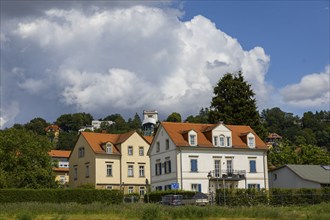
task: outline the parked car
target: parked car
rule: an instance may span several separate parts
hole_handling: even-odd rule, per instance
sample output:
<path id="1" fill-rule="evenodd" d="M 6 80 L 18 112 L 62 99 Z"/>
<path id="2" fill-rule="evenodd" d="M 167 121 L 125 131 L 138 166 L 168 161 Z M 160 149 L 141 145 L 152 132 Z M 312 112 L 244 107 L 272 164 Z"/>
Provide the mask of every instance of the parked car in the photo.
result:
<path id="1" fill-rule="evenodd" d="M 162 204 L 167 205 L 178 206 L 182 205 L 182 199 L 183 199 L 182 195 L 164 195 L 166 196 L 162 196 Z"/>
<path id="2" fill-rule="evenodd" d="M 207 195 L 200 192 L 197 192 L 193 198 L 194 200 L 195 198 L 195 204 L 197 205 L 204 206 L 208 204 L 209 202 L 208 197 Z"/>

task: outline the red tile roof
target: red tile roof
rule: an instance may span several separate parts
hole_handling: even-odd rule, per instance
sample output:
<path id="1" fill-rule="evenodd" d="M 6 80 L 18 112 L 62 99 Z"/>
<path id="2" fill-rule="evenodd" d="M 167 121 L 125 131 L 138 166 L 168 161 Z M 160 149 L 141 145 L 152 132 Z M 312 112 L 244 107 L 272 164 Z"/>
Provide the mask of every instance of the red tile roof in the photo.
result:
<path id="1" fill-rule="evenodd" d="M 212 138 L 210 133 L 214 128 L 218 126 L 218 124 L 205 124 L 183 123 L 161 122 L 161 124 L 168 134 L 176 146 L 190 146 L 188 142 L 184 137 L 183 133 L 190 130 L 194 130 L 197 134 L 197 141 L 199 147 L 214 147 L 212 143 Z M 255 135 L 256 149 L 268 149 L 266 145 L 252 129 L 250 126 L 238 125 L 223 125 L 232 131 L 232 148 L 249 148 L 246 142 L 242 136 L 246 135 L 251 132 Z"/>
<path id="2" fill-rule="evenodd" d="M 49 152 L 47 153 L 52 157 L 58 157 L 65 158 L 69 158 L 71 151 L 59 150 L 52 150 Z"/>
<path id="3" fill-rule="evenodd" d="M 60 168 L 54 167 L 51 169 L 55 172 L 69 172 L 69 168 Z"/>
<path id="4" fill-rule="evenodd" d="M 152 136 L 143 136 L 143 137 L 148 143 L 149 144 L 153 143 L 152 142 L 154 137 Z"/>

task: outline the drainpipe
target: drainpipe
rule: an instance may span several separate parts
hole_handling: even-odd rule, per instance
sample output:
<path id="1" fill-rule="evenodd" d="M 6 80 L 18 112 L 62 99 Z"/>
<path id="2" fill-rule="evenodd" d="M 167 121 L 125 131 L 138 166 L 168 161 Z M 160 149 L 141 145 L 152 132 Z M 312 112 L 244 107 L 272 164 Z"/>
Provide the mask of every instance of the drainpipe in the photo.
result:
<path id="1" fill-rule="evenodd" d="M 180 172 L 181 172 L 180 176 L 181 180 L 180 178 L 181 185 L 180 183 L 181 187 L 181 190 L 183 190 L 183 185 L 182 172 L 183 174 L 182 167 L 182 152 L 180 147 L 179 146 L 180 156 Z"/>
<path id="2" fill-rule="evenodd" d="M 267 161 L 265 161 L 265 156 L 267 152 L 264 152 L 263 155 L 263 159 L 264 165 L 263 163 L 264 175 L 264 188 L 267 189 L 266 180 L 266 175 L 269 175 L 267 174 L 266 173 L 266 165 Z"/>

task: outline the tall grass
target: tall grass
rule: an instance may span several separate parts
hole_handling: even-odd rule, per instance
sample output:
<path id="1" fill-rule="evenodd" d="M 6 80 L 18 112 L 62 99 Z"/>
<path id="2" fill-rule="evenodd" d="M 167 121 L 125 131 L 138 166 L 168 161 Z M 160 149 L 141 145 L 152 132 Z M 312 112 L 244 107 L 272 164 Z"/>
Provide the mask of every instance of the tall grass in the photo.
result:
<path id="1" fill-rule="evenodd" d="M 202 207 L 190 206 L 172 207 L 155 204 L 142 204 L 144 203 L 131 204 L 109 205 L 100 203 L 84 204 L 70 203 L 62 204 L 44 203 L 29 203 L 0 204 L 0 219 L 20 219 L 24 220 L 41 219 L 55 219 L 59 220 L 81 219 L 129 219 L 136 220 L 141 219 L 146 220 L 161 219 L 209 219 L 232 218 L 237 219 L 244 218 L 267 219 L 315 219 L 319 220 L 326 219 L 330 219 L 330 203 L 324 203 L 312 206 L 271 207 L 269 206 L 242 207 L 228 207 L 210 206 Z"/>

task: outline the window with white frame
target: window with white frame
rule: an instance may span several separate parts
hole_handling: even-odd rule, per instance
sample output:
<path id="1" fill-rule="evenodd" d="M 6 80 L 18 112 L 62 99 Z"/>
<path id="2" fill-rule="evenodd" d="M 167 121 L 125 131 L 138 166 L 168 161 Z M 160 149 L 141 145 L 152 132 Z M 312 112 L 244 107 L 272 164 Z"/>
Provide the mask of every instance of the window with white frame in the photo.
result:
<path id="1" fill-rule="evenodd" d="M 129 186 L 128 189 L 128 194 L 130 194 L 134 193 L 134 187 L 133 186 Z"/>
<path id="2" fill-rule="evenodd" d="M 221 160 L 216 160 L 214 161 L 215 167 L 215 177 L 220 177 L 220 170 L 221 164 Z"/>
<path id="3" fill-rule="evenodd" d="M 219 143 L 220 147 L 224 147 L 225 145 L 225 138 L 222 134 L 220 137 L 219 135 Z"/>
<path id="4" fill-rule="evenodd" d="M 248 137 L 248 146 L 252 148 L 253 147 L 255 147 L 255 138 L 253 137 Z"/>
<path id="5" fill-rule="evenodd" d="M 128 146 L 128 155 L 133 155 L 133 146 Z"/>
<path id="6" fill-rule="evenodd" d="M 226 146 L 229 147 L 231 146 L 231 137 L 227 136 L 226 139 Z"/>
<path id="7" fill-rule="evenodd" d="M 106 153 L 111 154 L 112 152 L 112 147 L 110 143 L 107 143 L 106 146 Z"/>
<path id="8" fill-rule="evenodd" d="M 139 148 L 139 156 L 144 156 L 144 148 L 145 147 L 141 146 Z"/>
<path id="9" fill-rule="evenodd" d="M 145 192 L 145 187 L 144 186 L 140 186 L 139 188 L 139 192 L 140 196 L 144 196 Z"/>
<path id="10" fill-rule="evenodd" d="M 166 158 L 166 161 L 164 163 L 164 168 L 165 170 L 164 169 L 165 174 L 170 173 L 171 173 L 171 160 L 168 158 Z"/>
<path id="11" fill-rule="evenodd" d="M 195 146 L 196 144 L 196 135 L 192 134 L 190 136 L 189 134 L 190 140 L 190 144 L 191 146 Z"/>
<path id="12" fill-rule="evenodd" d="M 197 192 L 201 192 L 201 184 L 191 184 L 191 190 Z"/>
<path id="13" fill-rule="evenodd" d="M 128 177 L 133 177 L 134 176 L 133 169 L 133 165 L 128 165 Z"/>
<path id="14" fill-rule="evenodd" d="M 260 184 L 248 184 L 248 188 L 251 189 L 260 189 Z"/>
<path id="15" fill-rule="evenodd" d="M 140 165 L 139 168 L 139 177 L 145 177 L 145 167 L 142 165 Z"/>
<path id="16" fill-rule="evenodd" d="M 233 171 L 233 163 L 232 159 L 227 159 L 227 171 L 228 173 L 232 173 Z"/>
<path id="17" fill-rule="evenodd" d="M 161 166 L 162 168 L 161 163 L 159 159 L 157 162 L 156 160 L 155 168 L 156 174 L 155 172 L 156 176 L 157 176 L 162 174 L 162 170 Z"/>
<path id="18" fill-rule="evenodd" d="M 250 169 L 250 173 L 256 173 L 256 160 L 249 160 Z"/>
<path id="19" fill-rule="evenodd" d="M 106 172 L 107 176 L 112 176 L 112 164 L 107 164 L 106 167 Z"/>
<path id="20" fill-rule="evenodd" d="M 213 136 L 213 140 L 214 146 L 218 146 L 218 137 L 217 136 Z"/>

